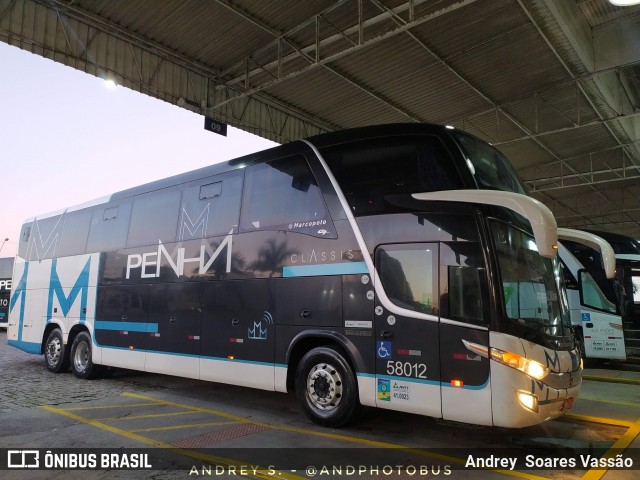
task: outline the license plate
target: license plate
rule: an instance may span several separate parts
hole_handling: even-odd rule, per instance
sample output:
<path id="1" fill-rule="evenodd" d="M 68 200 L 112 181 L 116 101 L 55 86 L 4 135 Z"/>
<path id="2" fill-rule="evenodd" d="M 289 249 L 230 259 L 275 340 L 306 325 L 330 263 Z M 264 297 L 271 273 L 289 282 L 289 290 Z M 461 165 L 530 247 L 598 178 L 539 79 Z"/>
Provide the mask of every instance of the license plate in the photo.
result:
<path id="1" fill-rule="evenodd" d="M 571 409 L 574 403 L 574 399 L 573 397 L 569 397 L 562 402 L 561 409 L 559 410 L 563 411 L 563 412 L 568 410 Z"/>

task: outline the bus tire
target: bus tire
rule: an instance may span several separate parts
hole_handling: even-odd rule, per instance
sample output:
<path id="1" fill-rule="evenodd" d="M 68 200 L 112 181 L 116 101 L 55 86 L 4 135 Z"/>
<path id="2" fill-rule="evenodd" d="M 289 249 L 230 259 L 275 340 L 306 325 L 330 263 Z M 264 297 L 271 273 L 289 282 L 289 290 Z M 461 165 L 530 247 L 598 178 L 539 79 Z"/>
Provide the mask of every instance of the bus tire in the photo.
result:
<path id="1" fill-rule="evenodd" d="M 92 344 L 90 335 L 87 331 L 83 331 L 78 333 L 74 340 L 71 348 L 70 361 L 72 371 L 77 378 L 84 379 L 94 379 L 98 374 L 100 368 L 92 363 Z"/>
<path id="2" fill-rule="evenodd" d="M 355 376 L 349 364 L 339 352 L 329 347 L 318 347 L 307 352 L 298 365 L 295 382 L 296 395 L 306 415 L 314 422 L 325 427 L 337 428 L 345 425 L 354 419 L 360 407 Z"/>
<path id="3" fill-rule="evenodd" d="M 59 328 L 54 328 L 49 334 L 46 341 L 44 350 L 45 366 L 50 372 L 57 373 L 62 373 L 68 371 L 69 367 L 69 357 L 68 350 L 65 346 L 62 333 Z"/>

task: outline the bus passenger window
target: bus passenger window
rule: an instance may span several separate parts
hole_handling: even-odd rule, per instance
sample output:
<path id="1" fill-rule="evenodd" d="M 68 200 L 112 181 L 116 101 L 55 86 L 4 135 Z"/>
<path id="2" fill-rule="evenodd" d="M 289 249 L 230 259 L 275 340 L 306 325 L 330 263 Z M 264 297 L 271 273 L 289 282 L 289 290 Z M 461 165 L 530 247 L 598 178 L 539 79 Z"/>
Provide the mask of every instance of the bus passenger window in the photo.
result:
<path id="1" fill-rule="evenodd" d="M 87 239 L 91 222 L 91 209 L 83 209 L 65 215 L 63 229 L 57 254 L 59 257 L 84 254 L 86 250 Z"/>
<path id="2" fill-rule="evenodd" d="M 335 238 L 333 226 L 329 219 L 320 190 L 303 156 L 295 156 L 248 167 L 246 172 L 241 219 L 241 230 L 246 231 L 262 229 L 285 230 L 331 238 Z"/>
<path id="3" fill-rule="evenodd" d="M 116 250 L 124 247 L 126 243 L 127 233 L 131 209 L 131 204 L 127 202 L 109 206 L 98 206 L 93 209 L 86 249 L 87 253 L 110 251 Z M 112 212 L 118 212 L 115 217 Z"/>
<path id="4" fill-rule="evenodd" d="M 483 254 L 479 242 L 442 242 L 441 247 L 441 317 L 484 326 L 488 322 L 489 314 L 488 309 L 489 307 Z"/>
<path id="5" fill-rule="evenodd" d="M 26 258 L 29 260 L 41 260 L 55 257 L 58 246 L 63 223 L 61 214 L 56 216 L 47 217 L 40 219 L 35 219 L 32 224 L 33 234 L 28 241 L 27 245 Z M 25 234 L 29 235 L 26 230 L 23 233 L 23 239 Z"/>
<path id="6" fill-rule="evenodd" d="M 377 248 L 376 265 L 385 293 L 394 304 L 400 307 L 424 313 L 431 314 L 436 311 L 437 305 L 435 300 L 437 267 L 437 244 L 410 244 L 406 245 L 387 245 Z"/>
<path id="7" fill-rule="evenodd" d="M 617 309 L 615 304 L 611 302 L 607 299 L 590 273 L 584 270 L 579 271 L 580 283 L 580 292 L 582 304 L 588 307 L 613 313 L 616 313 Z"/>
<path id="8" fill-rule="evenodd" d="M 237 232 L 239 218 L 244 171 L 236 170 L 192 182 L 186 185 L 183 190 L 178 222 L 177 241 L 184 241 L 205 238 L 220 235 L 226 235 L 233 231 Z"/>
<path id="9" fill-rule="evenodd" d="M 449 315 L 453 318 L 462 320 L 481 321 L 483 318 L 482 297 L 480 285 L 479 270 L 476 268 L 469 267 L 449 266 Z"/>
<path id="10" fill-rule="evenodd" d="M 134 199 L 127 242 L 127 246 L 156 245 L 160 242 L 167 243 L 175 240 L 181 194 L 179 189 L 166 189 L 160 191 L 136 196 Z"/>

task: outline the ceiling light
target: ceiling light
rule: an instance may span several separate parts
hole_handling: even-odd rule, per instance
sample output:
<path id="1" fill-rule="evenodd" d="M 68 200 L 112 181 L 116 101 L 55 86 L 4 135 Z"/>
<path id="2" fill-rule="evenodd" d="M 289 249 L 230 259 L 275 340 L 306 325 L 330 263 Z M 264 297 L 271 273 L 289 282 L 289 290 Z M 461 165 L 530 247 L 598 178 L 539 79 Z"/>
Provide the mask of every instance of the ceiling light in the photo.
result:
<path id="1" fill-rule="evenodd" d="M 635 5 L 640 4 L 640 0 L 609 0 L 609 2 L 613 5 L 621 7 L 627 6 L 631 6 Z"/>

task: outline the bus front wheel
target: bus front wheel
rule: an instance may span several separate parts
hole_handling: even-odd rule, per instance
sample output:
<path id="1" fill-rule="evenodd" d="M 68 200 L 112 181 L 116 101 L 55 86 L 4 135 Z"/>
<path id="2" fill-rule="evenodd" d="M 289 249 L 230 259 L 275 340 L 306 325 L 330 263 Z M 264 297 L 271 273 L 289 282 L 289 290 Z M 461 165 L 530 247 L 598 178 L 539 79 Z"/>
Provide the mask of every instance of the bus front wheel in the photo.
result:
<path id="1" fill-rule="evenodd" d="M 358 399 L 356 380 L 352 369 L 341 353 L 330 347 L 319 347 L 311 350 L 302 358 L 296 371 L 296 394 L 307 416 L 316 423 L 323 426 L 335 428 L 343 426 L 353 420 L 360 406 Z"/>
<path id="2" fill-rule="evenodd" d="M 69 366 L 69 357 L 67 349 L 64 344 L 62 332 L 59 328 L 54 328 L 49 334 L 46 341 L 44 354 L 46 367 L 50 372 L 57 373 L 67 372 Z"/>
<path id="3" fill-rule="evenodd" d="M 90 379 L 95 378 L 98 372 L 98 366 L 94 365 L 92 361 L 92 356 L 91 339 L 89 333 L 85 331 L 81 331 L 75 338 L 72 345 L 70 357 L 71 361 L 71 369 L 77 378 L 86 379 Z"/>

